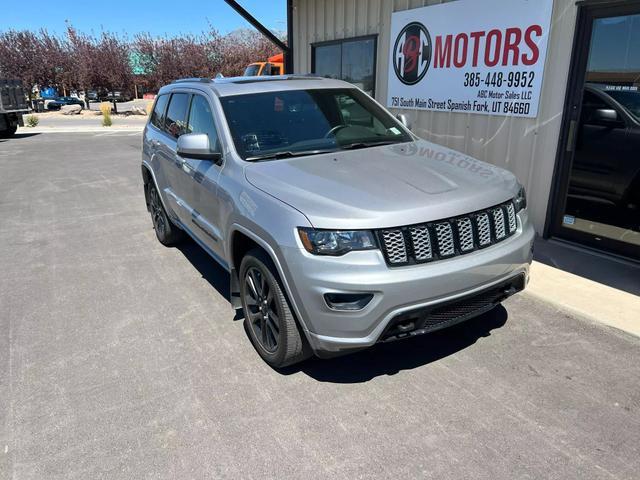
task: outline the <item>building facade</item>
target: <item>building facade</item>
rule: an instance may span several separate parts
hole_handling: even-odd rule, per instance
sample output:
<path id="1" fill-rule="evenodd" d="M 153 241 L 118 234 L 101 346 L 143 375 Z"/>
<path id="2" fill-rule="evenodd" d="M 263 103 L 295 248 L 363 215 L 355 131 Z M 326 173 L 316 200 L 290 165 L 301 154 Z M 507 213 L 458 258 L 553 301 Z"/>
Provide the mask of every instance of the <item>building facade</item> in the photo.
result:
<path id="1" fill-rule="evenodd" d="M 356 84 L 394 112 L 406 114 L 412 124 L 412 129 L 417 136 L 513 171 L 528 192 L 530 214 L 539 235 L 556 237 L 636 260 L 640 259 L 640 37 L 640 2 L 634 0 L 582 2 L 571 0 L 547 0 L 548 23 L 534 41 L 546 41 L 546 56 L 541 66 L 536 115 L 494 114 L 414 108 L 394 108 L 391 98 L 394 64 L 403 51 L 397 30 L 413 22 L 428 24 L 430 18 L 439 18 L 439 24 L 428 29 L 448 28 L 455 35 L 449 40 L 457 43 L 456 28 L 462 32 L 466 21 L 472 30 L 475 15 L 490 23 L 495 15 L 506 25 L 527 21 L 510 0 L 454 0 L 450 3 L 431 0 L 293 0 L 292 35 L 295 73 L 310 73 L 344 79 Z M 424 28 L 424 45 L 430 51 L 419 59 L 432 62 L 427 78 L 444 59 L 443 52 L 447 37 L 435 37 Z M 475 62 L 466 69 L 473 82 Z M 443 4 L 459 3 L 456 8 L 441 8 Z M 427 83 L 423 90 L 428 97 L 431 86 Z M 527 40 L 516 31 L 512 38 Z M 460 38 L 460 44 L 467 48 L 467 40 Z"/>

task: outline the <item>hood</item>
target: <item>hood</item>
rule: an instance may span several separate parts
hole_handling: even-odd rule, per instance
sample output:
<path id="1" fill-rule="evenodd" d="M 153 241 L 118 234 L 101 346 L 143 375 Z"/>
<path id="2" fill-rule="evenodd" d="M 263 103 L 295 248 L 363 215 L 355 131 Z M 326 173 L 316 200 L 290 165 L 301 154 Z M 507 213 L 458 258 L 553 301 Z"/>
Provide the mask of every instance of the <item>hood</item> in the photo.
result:
<path id="1" fill-rule="evenodd" d="M 507 171 L 452 150 L 424 141 L 412 142 L 351 151 L 342 151 L 326 154 L 252 163 L 245 168 L 246 178 L 251 184 L 302 212 L 315 228 L 356 229 L 381 228 L 413 224 L 453 217 L 493 206 L 514 197 L 518 189 L 516 178 Z"/>

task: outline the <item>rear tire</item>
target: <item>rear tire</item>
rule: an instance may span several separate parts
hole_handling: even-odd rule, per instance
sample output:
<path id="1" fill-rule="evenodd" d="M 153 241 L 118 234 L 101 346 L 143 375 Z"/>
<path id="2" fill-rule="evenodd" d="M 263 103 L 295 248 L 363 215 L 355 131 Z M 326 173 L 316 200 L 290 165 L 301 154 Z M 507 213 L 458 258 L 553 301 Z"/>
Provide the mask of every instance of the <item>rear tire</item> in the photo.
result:
<path id="1" fill-rule="evenodd" d="M 183 241 L 185 237 L 185 233 L 171 221 L 165 210 L 157 190 L 154 183 L 150 182 L 147 186 L 148 190 L 148 196 L 149 208 L 154 229 L 158 239 L 164 246 L 173 246 L 178 244 Z"/>
<path id="2" fill-rule="evenodd" d="M 17 129 L 17 126 L 14 126 L 0 131 L 0 138 L 8 138 L 12 136 L 16 133 Z"/>
<path id="3" fill-rule="evenodd" d="M 263 250 L 253 249 L 244 256 L 240 268 L 240 289 L 242 304 L 245 316 L 244 326 L 256 350 L 266 363 L 275 368 L 281 368 L 301 362 L 310 357 L 310 351 L 301 333 L 296 320 L 285 295 L 276 269 L 268 255 Z"/>

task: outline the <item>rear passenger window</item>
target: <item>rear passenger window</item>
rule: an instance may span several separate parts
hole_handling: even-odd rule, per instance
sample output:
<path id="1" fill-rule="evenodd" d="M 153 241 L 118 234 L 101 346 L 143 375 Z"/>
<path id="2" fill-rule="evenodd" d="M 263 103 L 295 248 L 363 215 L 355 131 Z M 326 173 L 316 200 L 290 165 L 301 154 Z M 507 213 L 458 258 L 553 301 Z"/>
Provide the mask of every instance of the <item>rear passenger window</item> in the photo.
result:
<path id="1" fill-rule="evenodd" d="M 157 99 L 150 120 L 151 124 L 158 128 L 162 130 L 164 125 L 164 117 L 165 109 L 169 96 L 167 95 L 160 95 Z"/>
<path id="2" fill-rule="evenodd" d="M 212 112 L 208 102 L 202 95 L 194 95 L 191 105 L 187 129 L 189 133 L 204 133 L 208 135 L 211 149 L 213 151 L 218 151 L 217 140 L 217 133 Z"/>
<path id="3" fill-rule="evenodd" d="M 186 133 L 186 118 L 189 98 L 189 94 L 183 93 L 176 93 L 171 96 L 165 122 L 165 131 L 169 134 L 176 138 L 185 133 Z"/>

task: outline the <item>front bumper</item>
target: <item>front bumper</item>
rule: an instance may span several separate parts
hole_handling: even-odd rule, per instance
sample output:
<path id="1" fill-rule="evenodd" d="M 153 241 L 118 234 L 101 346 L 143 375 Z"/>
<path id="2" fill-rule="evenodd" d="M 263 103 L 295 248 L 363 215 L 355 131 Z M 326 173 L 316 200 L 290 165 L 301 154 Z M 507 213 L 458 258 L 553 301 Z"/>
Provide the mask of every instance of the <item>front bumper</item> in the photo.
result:
<path id="1" fill-rule="evenodd" d="M 429 264 L 391 268 L 387 266 L 382 253 L 378 250 L 352 252 L 341 257 L 328 257 L 311 255 L 302 248 L 289 248 L 283 251 L 290 294 L 295 309 L 301 317 L 312 349 L 320 355 L 340 354 L 370 346 L 384 339 L 389 327 L 401 314 L 436 305 L 445 304 L 485 290 L 523 275 L 523 286 L 527 283 L 535 232 L 525 219 L 519 226 L 518 232 L 507 240 L 486 249 Z M 324 298 L 325 293 L 373 293 L 373 298 L 361 311 L 338 311 L 329 307 Z"/>

